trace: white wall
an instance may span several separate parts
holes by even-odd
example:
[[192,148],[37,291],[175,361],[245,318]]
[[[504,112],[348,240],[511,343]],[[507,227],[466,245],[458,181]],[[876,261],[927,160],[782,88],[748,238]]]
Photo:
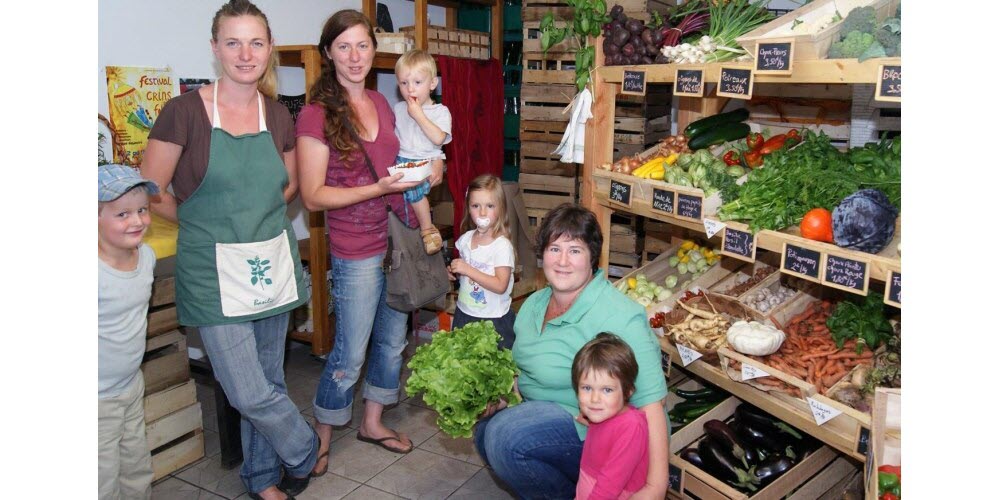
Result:
[[[212,17],[224,1],[184,0],[101,0],[98,4],[98,60],[96,77],[98,82],[97,100],[99,113],[108,116],[108,102],[105,66],[170,67],[176,82],[180,78],[217,78],[218,72],[210,47]],[[253,0],[268,18],[276,45],[317,44],[324,22],[332,13],[345,8],[361,9],[361,0]],[[279,68],[279,94],[298,95],[303,94],[305,85],[304,71],[296,68]],[[395,29],[414,24],[414,2],[405,0],[380,0],[388,6]],[[304,210],[297,198],[288,208],[297,236],[301,239],[307,236]],[[385,73],[378,76],[378,89],[393,103],[399,100],[393,73]],[[445,21],[445,8],[431,6],[428,13],[431,24],[443,25]],[[175,85],[175,96],[180,91]]]

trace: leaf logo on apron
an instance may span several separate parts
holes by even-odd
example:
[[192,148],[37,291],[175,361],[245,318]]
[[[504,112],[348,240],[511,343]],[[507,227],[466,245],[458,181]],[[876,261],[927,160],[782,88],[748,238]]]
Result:
[[269,266],[270,260],[261,261],[259,256],[257,256],[252,260],[248,259],[247,262],[251,267],[251,277],[250,282],[252,286],[260,283],[262,289],[264,289],[266,285],[272,285],[272,280],[266,277],[265,273],[272,268]]

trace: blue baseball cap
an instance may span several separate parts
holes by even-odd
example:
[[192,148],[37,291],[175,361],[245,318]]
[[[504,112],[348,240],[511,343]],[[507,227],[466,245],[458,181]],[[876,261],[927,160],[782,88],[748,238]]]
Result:
[[137,170],[127,165],[113,164],[106,164],[98,166],[98,189],[100,202],[106,202],[115,200],[137,185],[145,184],[149,194],[158,194],[160,190],[156,183],[140,176]]

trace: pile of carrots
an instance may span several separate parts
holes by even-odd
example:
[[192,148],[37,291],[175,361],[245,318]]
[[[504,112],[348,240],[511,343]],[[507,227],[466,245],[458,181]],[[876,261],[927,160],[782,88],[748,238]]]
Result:
[[[856,354],[856,341],[852,339],[847,341],[842,348],[838,348],[832,338],[826,324],[826,320],[833,312],[835,304],[828,300],[819,300],[812,303],[802,312],[790,319],[784,327],[777,325],[786,333],[786,339],[778,352],[764,357],[750,356],[755,360],[797,377],[816,387],[819,393],[823,394],[858,364],[872,364],[873,352],[865,347],[861,354]],[[774,377],[764,377],[753,380],[773,387],[777,390],[801,397],[797,389]]]

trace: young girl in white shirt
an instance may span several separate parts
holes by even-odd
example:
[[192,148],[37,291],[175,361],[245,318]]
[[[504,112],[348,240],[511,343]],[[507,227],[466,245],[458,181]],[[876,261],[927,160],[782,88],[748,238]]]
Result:
[[500,178],[485,173],[472,180],[466,192],[466,209],[460,229],[463,233],[456,243],[460,258],[452,260],[449,269],[452,279],[458,278],[460,285],[452,328],[458,328],[470,322],[490,320],[501,337],[500,347],[511,348],[514,341],[514,312],[510,309],[515,257],[507,217],[507,205]]

